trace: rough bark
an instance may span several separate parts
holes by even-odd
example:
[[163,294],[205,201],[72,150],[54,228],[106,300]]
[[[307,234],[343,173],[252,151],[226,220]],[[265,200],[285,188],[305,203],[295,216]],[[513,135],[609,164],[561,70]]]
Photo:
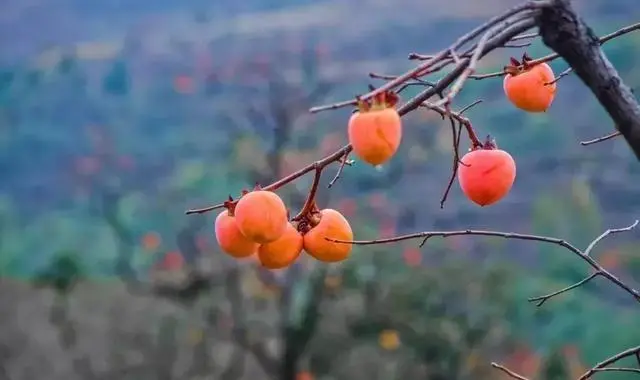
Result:
[[570,0],[551,0],[549,6],[542,9],[537,18],[540,34],[544,43],[560,55],[573,69],[578,76],[590,89],[615,123],[615,127],[622,135],[635,153],[636,157],[640,160],[640,106],[630,88],[624,84],[616,70],[604,54],[596,36],[592,30],[574,10],[571,5]]

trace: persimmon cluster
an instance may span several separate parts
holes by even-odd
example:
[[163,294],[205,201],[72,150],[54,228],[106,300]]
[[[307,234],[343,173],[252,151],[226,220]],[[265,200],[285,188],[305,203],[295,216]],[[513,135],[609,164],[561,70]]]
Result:
[[[230,197],[224,204],[224,210],[217,217],[215,223],[215,234],[222,251],[235,258],[246,258],[256,255],[262,266],[271,269],[278,269],[287,267],[296,261],[303,251],[321,262],[338,262],[349,258],[353,245],[345,243],[353,240],[353,232],[347,219],[339,212],[333,209],[318,209],[314,201],[315,191],[311,192],[302,212],[292,219],[284,202],[275,192],[257,187],[252,191],[244,191],[238,201]],[[358,99],[357,108],[348,121],[347,134],[353,152],[360,160],[374,166],[385,164],[396,154],[402,139],[402,120],[396,108],[399,98],[395,92],[384,91],[367,101]],[[473,142],[470,151],[463,156],[458,165],[457,173],[459,185],[467,198],[480,206],[488,206],[504,198],[511,189],[516,177],[516,164],[511,155],[498,147],[494,139],[488,137],[484,143]],[[545,112],[552,103],[556,88],[553,71],[546,63],[534,63],[525,53],[521,63],[512,57],[510,65],[505,67],[504,91],[508,99],[517,107],[528,112]]]
[[290,220],[289,213],[283,200],[274,192],[257,188],[252,191],[245,191],[237,202],[230,197],[225,204],[225,210],[218,215],[215,222],[215,236],[223,252],[235,258],[246,258],[256,255],[262,266],[269,269],[279,269],[287,267],[296,261],[303,251],[321,262],[339,262],[348,258],[352,249],[351,244],[341,244],[330,241],[324,238],[339,240],[353,240],[353,234],[350,224],[342,214],[332,209],[318,209],[314,201],[307,211]]
[[[380,165],[388,161],[397,152],[402,136],[402,125],[400,116],[395,108],[398,98],[393,92],[383,92],[373,98],[371,104],[358,99],[358,109],[350,118],[348,128],[348,137],[354,153],[363,161],[373,165]],[[498,148],[496,141],[488,137],[484,143],[474,142],[469,152],[460,160],[457,173],[459,185],[467,198],[481,206],[487,206],[496,203],[508,194],[515,180],[516,172],[516,163],[509,153]],[[517,107],[528,112],[545,112],[550,106],[555,96],[556,88],[553,71],[547,63],[535,63],[525,52],[521,62],[514,58],[510,59],[510,64],[504,68],[505,76],[503,83],[504,92],[509,101]]]

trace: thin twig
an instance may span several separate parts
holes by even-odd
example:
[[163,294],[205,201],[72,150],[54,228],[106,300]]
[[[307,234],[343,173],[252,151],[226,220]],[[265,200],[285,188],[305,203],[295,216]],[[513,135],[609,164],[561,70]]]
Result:
[[[269,185],[262,188],[263,190],[274,191],[292,182],[317,168],[321,170],[333,163],[338,161],[345,155],[350,153],[352,149],[351,145],[346,145],[335,152],[318,161],[306,166],[303,168]],[[193,209],[186,211],[186,214],[200,214],[225,207],[223,203],[198,209]]]
[[557,82],[562,78],[570,74],[573,70],[574,69],[570,67],[566,69],[558,75],[551,81],[545,83],[546,86],[551,85]]
[[482,101],[480,98],[472,103],[464,107],[460,110],[458,111],[458,115],[462,115],[465,112],[477,105],[483,102]]
[[[598,272],[600,276],[604,277],[629,294],[640,304],[640,292],[631,287],[623,282],[603,267],[589,255],[563,239],[537,235],[524,234],[494,231],[484,230],[461,230],[457,231],[427,231],[393,237],[389,238],[372,240],[357,240],[353,241],[324,238],[330,241],[347,244],[360,245],[371,245],[384,244],[409,240],[422,239],[420,246],[421,248],[430,238],[439,237],[445,238],[453,236],[471,235],[500,237],[512,239],[542,242],[561,246],[575,254]],[[637,220],[629,226],[617,229],[612,229],[607,233],[601,235],[594,240],[600,241],[603,237],[613,233],[629,231],[636,227],[640,221]]]
[[456,128],[456,122],[454,118],[450,116],[449,119],[452,133],[453,155],[453,163],[452,172],[450,176],[449,181],[441,198],[440,203],[440,208],[443,209],[458,172],[459,162],[460,162],[459,151],[460,136]]
[[[449,105],[462,88],[468,77],[474,73],[482,52],[493,30],[491,30],[484,34],[478,43],[476,48],[467,66],[462,74],[458,78],[445,98],[435,103],[436,106]],[[460,63],[460,59],[453,55],[453,50],[451,50],[455,62],[458,66]]]
[[518,374],[507,368],[501,365],[494,362],[492,362],[491,365],[492,367],[497,369],[501,371],[510,377],[514,379],[521,380],[529,380],[529,379],[523,376]]
[[354,164],[353,160],[349,160],[348,158],[349,154],[344,154],[346,155],[342,158],[341,163],[335,175],[332,180],[331,180],[327,186],[329,188],[333,187],[333,186],[337,181],[340,177],[344,169],[345,165],[349,165],[350,166]]
[[530,302],[537,302],[536,305],[538,307],[542,306],[547,300],[551,298],[569,291],[573,289],[583,285],[601,274],[600,272],[594,272],[589,276],[578,282],[554,292],[541,296],[530,298],[527,300]]
[[640,375],[640,369],[633,368],[619,367],[610,367],[608,368],[604,368],[596,369],[593,371],[598,372],[624,372],[639,373]]
[[[616,31],[606,35],[602,37],[598,40],[601,45],[613,39],[623,35],[640,29],[640,23],[636,23],[631,25],[624,27]],[[560,55],[556,53],[553,53],[542,57],[528,62],[529,65],[533,65],[552,61],[560,57]],[[478,80],[490,78],[494,77],[498,77],[506,75],[505,71],[497,72],[473,76],[470,78]]]
[[597,138],[591,140],[583,141],[579,142],[582,146],[586,146],[594,144],[612,139],[621,135],[621,132],[617,131],[616,131],[607,135]]
[[640,346],[635,346],[637,347],[630,348],[615,355],[599,363],[595,366],[583,374],[578,380],[585,380],[590,378],[599,370],[617,362],[622,359],[636,355],[640,354]]
[[[360,99],[364,101],[370,99],[379,94],[396,88],[409,80],[414,79],[424,74],[432,66],[441,60],[446,59],[450,51],[455,51],[473,39],[483,34],[494,26],[520,13],[534,9],[538,9],[544,5],[539,1],[530,1],[514,7],[497,16],[492,18],[456,40],[451,46],[441,51],[416,67],[408,71],[380,87],[361,96]],[[356,98],[351,100],[327,105],[314,107],[310,109],[311,114],[327,110],[335,109],[357,104]]]

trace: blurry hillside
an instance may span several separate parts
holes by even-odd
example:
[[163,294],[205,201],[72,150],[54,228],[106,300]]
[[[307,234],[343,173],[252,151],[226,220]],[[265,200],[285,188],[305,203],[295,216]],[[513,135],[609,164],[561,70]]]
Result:
[[[480,2],[461,0],[444,2],[433,0],[398,0],[393,2],[372,0],[256,0],[238,1],[168,0],[127,2],[122,0],[105,0],[89,2],[78,0],[3,0],[0,16],[0,59],[10,60],[31,55],[49,47],[95,41],[116,44],[122,43],[129,31],[135,30],[137,39],[154,51],[167,50],[172,41],[217,42],[221,48],[233,50],[237,38],[250,39],[260,37],[268,41],[267,49],[277,45],[282,34],[291,33],[302,34],[311,33],[325,40],[340,40],[343,49],[352,44],[360,45],[361,49],[353,54],[359,55],[372,48],[371,43],[365,44],[364,40],[393,43],[401,52],[416,49],[428,50],[439,46],[439,41],[428,37],[436,33],[443,38],[456,35],[469,25],[495,14],[499,10],[519,2],[514,0],[487,0]],[[576,0],[575,3],[587,18],[595,18],[599,21],[622,19],[632,20],[638,9],[635,0]]]
[[[497,378],[486,363],[499,358],[527,375],[538,374],[543,361],[565,357],[574,372],[638,341],[637,311],[629,306],[628,296],[599,281],[536,308],[525,299],[559,289],[586,276],[585,266],[561,248],[500,239],[455,238],[430,241],[421,251],[414,243],[356,248],[345,264],[324,266],[307,258],[290,271],[262,271],[252,259],[238,264],[220,252],[213,238],[213,214],[185,217],[185,209],[219,202],[256,183],[267,184],[345,145],[348,109],[309,116],[310,106],[351,98],[379,80],[368,78],[370,72],[393,75],[412,67],[408,53],[431,53],[518,0],[394,0],[248,0],[244,1],[162,0],[148,1],[0,0],[0,305],[0,378],[23,379],[255,379],[270,371],[247,341],[247,334],[277,358],[295,357],[296,371],[317,374],[316,379],[415,378],[477,380]],[[456,184],[444,209],[438,203],[451,171],[451,135],[449,124],[434,113],[421,110],[406,117],[405,139],[396,159],[378,170],[356,162],[330,190],[323,187],[318,201],[346,214],[359,240],[418,231],[475,228],[542,234],[563,238],[582,247],[607,228],[625,226],[638,217],[640,166],[621,138],[586,147],[578,143],[612,132],[611,120],[575,76],[562,78],[556,101],[547,114],[529,115],[516,110],[503,98],[501,78],[469,82],[455,102],[458,109],[479,99],[484,101],[465,113],[482,134],[492,134],[518,161],[518,177],[512,193],[498,205],[480,209],[465,200]],[[600,36],[640,20],[639,0],[574,0]],[[603,243],[597,254],[604,265],[632,285],[640,282],[637,231]],[[640,94],[640,32],[607,42],[604,49],[626,82]],[[279,192],[293,208],[301,205],[311,180],[307,175]],[[480,72],[500,70],[510,55],[521,56],[524,48],[498,50],[483,61]],[[534,58],[549,52],[537,41],[526,49]],[[551,65],[558,74],[567,66],[556,60]]]

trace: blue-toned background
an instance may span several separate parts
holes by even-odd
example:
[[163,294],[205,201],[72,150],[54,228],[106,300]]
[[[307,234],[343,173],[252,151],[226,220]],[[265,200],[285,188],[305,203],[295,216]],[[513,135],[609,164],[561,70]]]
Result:
[[[311,106],[347,99],[382,81],[368,78],[368,73],[398,74],[415,64],[405,58],[410,52],[429,53],[444,48],[464,32],[516,2],[509,0],[436,2],[422,0],[234,1],[4,0],[0,8],[0,379],[267,379],[269,373],[290,373],[282,379],[497,379],[488,363],[495,360],[536,379],[572,379],[596,362],[640,341],[639,308],[628,295],[601,279],[537,307],[526,299],[559,289],[588,275],[590,269],[567,250],[551,245],[491,238],[462,237],[431,240],[420,250],[417,242],[357,247],[348,262],[329,266],[304,258],[294,271],[279,273],[260,270],[252,260],[238,264],[220,253],[212,233],[215,213],[185,217],[184,210],[219,202],[257,183],[266,184],[344,146],[350,108],[312,115],[306,112]],[[480,209],[465,199],[456,184],[444,209],[438,205],[451,171],[450,125],[433,112],[421,110],[406,116],[404,140],[398,155],[380,171],[356,161],[330,191],[326,187],[338,166],[327,169],[319,196],[320,205],[341,210],[351,221],[357,240],[428,230],[488,229],[559,236],[583,248],[606,228],[626,226],[639,216],[640,166],[621,138],[586,147],[578,143],[612,132],[612,122],[581,82],[571,75],[559,81],[557,98],[548,113],[531,115],[518,111],[502,95],[502,78],[469,81],[455,102],[458,109],[480,98],[483,102],[466,113],[482,138],[489,133],[517,160],[518,176],[511,194],[495,206]],[[640,20],[637,0],[575,0],[577,8],[600,36]],[[637,288],[640,274],[637,231],[605,240],[592,254],[608,269]],[[603,48],[627,84],[637,91],[640,85],[640,32],[609,41]],[[301,207],[312,178],[308,175],[278,192],[294,210]],[[500,49],[483,60],[480,72],[500,70],[510,55],[521,56],[524,49]],[[538,40],[525,50],[535,57],[549,53]],[[598,378],[627,379],[634,374],[602,374]],[[551,65],[559,73],[567,67],[560,59]],[[402,93],[406,100],[417,88]]]

